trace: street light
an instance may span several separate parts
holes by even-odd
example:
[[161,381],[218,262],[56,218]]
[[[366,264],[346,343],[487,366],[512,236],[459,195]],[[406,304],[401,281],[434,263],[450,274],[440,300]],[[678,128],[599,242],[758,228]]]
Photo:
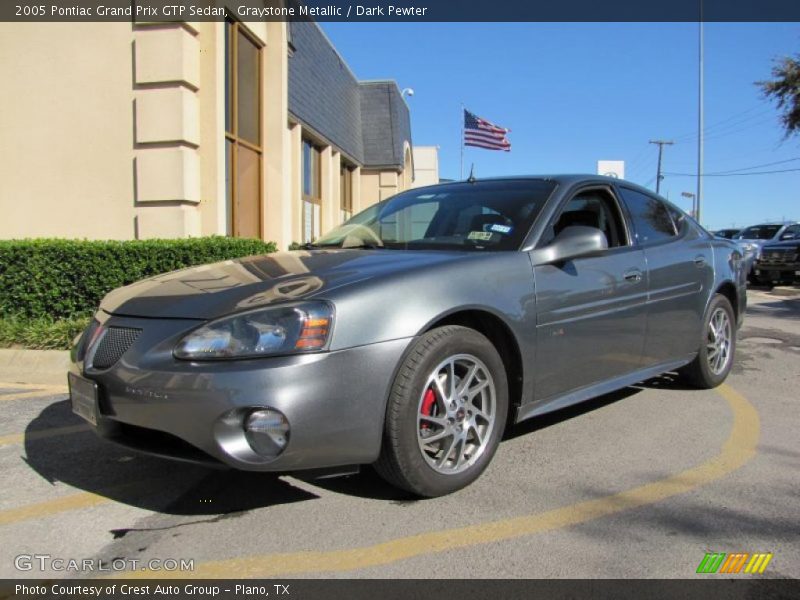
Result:
[[401,97],[403,97],[403,98],[407,95],[410,97],[414,96],[414,90],[411,88],[404,88],[401,92]]
[[697,196],[696,194],[689,192],[682,192],[681,195],[683,197],[692,199],[692,205],[691,216],[695,218],[697,217],[696,208],[696,203],[695,203]]

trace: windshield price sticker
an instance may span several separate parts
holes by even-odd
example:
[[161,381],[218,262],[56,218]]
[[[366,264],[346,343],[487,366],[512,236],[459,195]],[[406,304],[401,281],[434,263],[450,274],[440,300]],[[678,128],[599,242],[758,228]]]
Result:
[[513,229],[513,227],[507,225],[497,224],[492,224],[489,228],[490,231],[506,235],[510,234]]

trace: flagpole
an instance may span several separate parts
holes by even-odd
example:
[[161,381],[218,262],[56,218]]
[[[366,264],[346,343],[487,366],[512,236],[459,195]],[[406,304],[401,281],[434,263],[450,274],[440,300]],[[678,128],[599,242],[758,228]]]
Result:
[[464,150],[464,114],[465,108],[463,102],[461,105],[460,120],[461,120],[460,145],[460,180],[463,180],[463,172]]

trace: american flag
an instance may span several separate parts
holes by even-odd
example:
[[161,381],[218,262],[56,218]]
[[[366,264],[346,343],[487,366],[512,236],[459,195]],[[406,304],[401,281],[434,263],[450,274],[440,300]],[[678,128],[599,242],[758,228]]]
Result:
[[496,125],[479,117],[464,109],[464,145],[479,147],[484,149],[510,151],[511,145],[505,135],[511,130]]

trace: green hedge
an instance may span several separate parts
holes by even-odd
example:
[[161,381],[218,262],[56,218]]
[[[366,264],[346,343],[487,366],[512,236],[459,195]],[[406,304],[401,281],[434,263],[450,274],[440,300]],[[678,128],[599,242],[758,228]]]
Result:
[[215,236],[211,237],[175,240],[97,241],[54,239],[16,240],[0,240],[0,318],[17,320],[48,319],[52,320],[81,318],[92,314],[105,294],[116,288],[148,277],[186,267],[250,255],[275,252],[275,243]]
[[0,318],[0,348],[17,347],[36,349],[55,349],[62,350],[70,349],[71,341],[87,327],[91,318],[87,316],[58,320],[47,318],[30,319]]

